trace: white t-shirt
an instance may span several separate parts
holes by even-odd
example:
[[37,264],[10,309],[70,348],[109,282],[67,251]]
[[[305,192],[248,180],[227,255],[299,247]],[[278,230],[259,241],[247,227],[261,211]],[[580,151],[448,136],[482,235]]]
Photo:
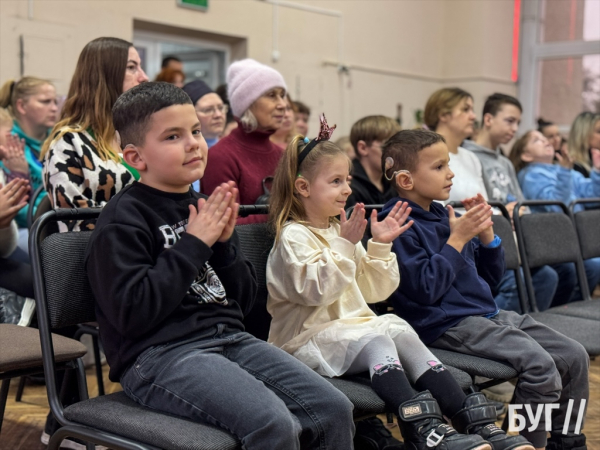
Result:
[[480,162],[476,155],[470,151],[458,146],[458,154],[450,153],[450,168],[455,175],[452,181],[453,184],[450,192],[450,196],[447,202],[458,201],[475,196],[480,192],[487,201],[488,197],[482,175],[482,167]]

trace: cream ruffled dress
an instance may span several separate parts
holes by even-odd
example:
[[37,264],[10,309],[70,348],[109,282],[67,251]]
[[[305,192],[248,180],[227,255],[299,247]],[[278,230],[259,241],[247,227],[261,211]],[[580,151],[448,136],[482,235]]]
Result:
[[333,377],[344,374],[368,340],[363,337],[370,335],[386,334],[392,338],[401,333],[408,332],[416,334],[407,322],[392,313],[377,317],[366,304],[386,300],[399,286],[399,271],[395,253],[391,253],[391,244],[382,244],[370,240],[366,251],[360,242],[355,245],[340,236],[339,224],[331,224],[328,229],[318,229],[291,222],[282,229],[280,242],[271,250],[267,266],[267,285],[269,293],[267,308],[272,317],[269,341],[299,359],[322,375]]

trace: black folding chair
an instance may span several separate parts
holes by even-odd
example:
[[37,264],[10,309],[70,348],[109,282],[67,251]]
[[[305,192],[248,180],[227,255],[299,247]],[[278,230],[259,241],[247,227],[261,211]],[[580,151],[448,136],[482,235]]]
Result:
[[[92,231],[72,232],[52,234],[42,240],[42,234],[45,227],[60,221],[96,219],[102,209],[89,209],[58,209],[46,213],[35,223],[30,233],[30,246],[34,277],[34,284],[46,384],[51,411],[62,426],[50,439],[48,450],[57,450],[64,437],[74,437],[89,442],[106,446],[116,450],[237,450],[241,448],[240,442],[233,436],[219,428],[163,413],[139,405],[121,392],[89,399],[81,360],[78,361],[78,376],[81,401],[63,408],[55,384],[55,368],[53,342],[49,329],[95,321],[94,301],[85,269],[84,256]],[[94,447],[88,444],[89,450]]]
[[[563,203],[556,201],[539,201],[531,200],[517,203],[513,212],[513,219],[519,244],[519,249],[531,314],[537,320],[581,343],[591,356],[600,355],[600,321],[560,313],[562,308],[553,309],[540,313],[537,306],[530,268],[563,263],[575,263],[579,285],[583,299],[589,299],[590,296],[578,239],[573,223],[569,217],[569,210]],[[519,216],[519,210],[524,206],[558,206],[563,212],[536,213]],[[587,301],[572,303],[572,307],[582,304]]]

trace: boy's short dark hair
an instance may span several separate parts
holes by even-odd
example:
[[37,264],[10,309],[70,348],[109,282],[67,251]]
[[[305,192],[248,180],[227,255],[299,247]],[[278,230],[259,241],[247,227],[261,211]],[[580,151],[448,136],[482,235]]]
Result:
[[303,103],[299,101],[295,101],[293,102],[295,105],[297,110],[296,112],[301,114],[305,114],[308,116],[310,116],[311,112],[309,107]]
[[164,82],[146,82],[132,88],[120,95],[112,109],[114,129],[120,133],[121,146],[123,150],[129,143],[138,146],[144,144],[148,126],[152,115],[165,108],[175,105],[193,104],[186,92],[172,84]]
[[[439,142],[446,142],[443,136],[435,132],[422,129],[417,129],[413,130],[403,130],[395,134],[385,142],[382,148],[382,169],[386,177],[391,177],[395,171],[402,170],[414,171],[418,162],[418,152]],[[393,166],[386,171],[385,162],[388,157],[392,158],[394,162]]]
[[162,60],[161,67],[161,68],[165,68],[168,66],[171,61],[181,62],[182,61],[178,58],[174,56],[167,56]]
[[363,140],[368,147],[375,141],[385,141],[391,136],[400,131],[400,125],[392,118],[381,115],[373,115],[371,116],[367,116],[360,119],[352,125],[350,136],[350,141],[357,156],[360,156],[357,149],[358,141]]
[[499,111],[504,104],[510,104],[518,108],[521,112],[523,111],[522,106],[518,99],[514,97],[504,94],[499,93],[495,93],[488,97],[484,105],[482,116],[483,118],[488,113],[493,116],[496,116]]

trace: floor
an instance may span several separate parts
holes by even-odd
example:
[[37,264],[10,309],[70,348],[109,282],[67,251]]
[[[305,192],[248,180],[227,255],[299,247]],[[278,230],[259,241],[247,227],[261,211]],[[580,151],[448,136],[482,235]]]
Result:
[[[39,442],[48,410],[45,387],[37,385],[28,385],[25,390],[22,401],[18,403],[14,400],[18,382],[13,380],[5,414],[0,441],[0,450],[44,450],[45,446]],[[588,450],[600,450],[600,358],[596,358],[591,364],[590,373],[590,400],[588,406],[586,423],[583,430],[587,436]],[[97,396],[97,384],[93,370],[88,370],[87,374],[90,396]],[[104,366],[104,380],[106,392],[111,393],[120,390],[120,385],[108,381],[108,368]],[[396,437],[400,438],[398,427],[396,426],[390,430]]]

